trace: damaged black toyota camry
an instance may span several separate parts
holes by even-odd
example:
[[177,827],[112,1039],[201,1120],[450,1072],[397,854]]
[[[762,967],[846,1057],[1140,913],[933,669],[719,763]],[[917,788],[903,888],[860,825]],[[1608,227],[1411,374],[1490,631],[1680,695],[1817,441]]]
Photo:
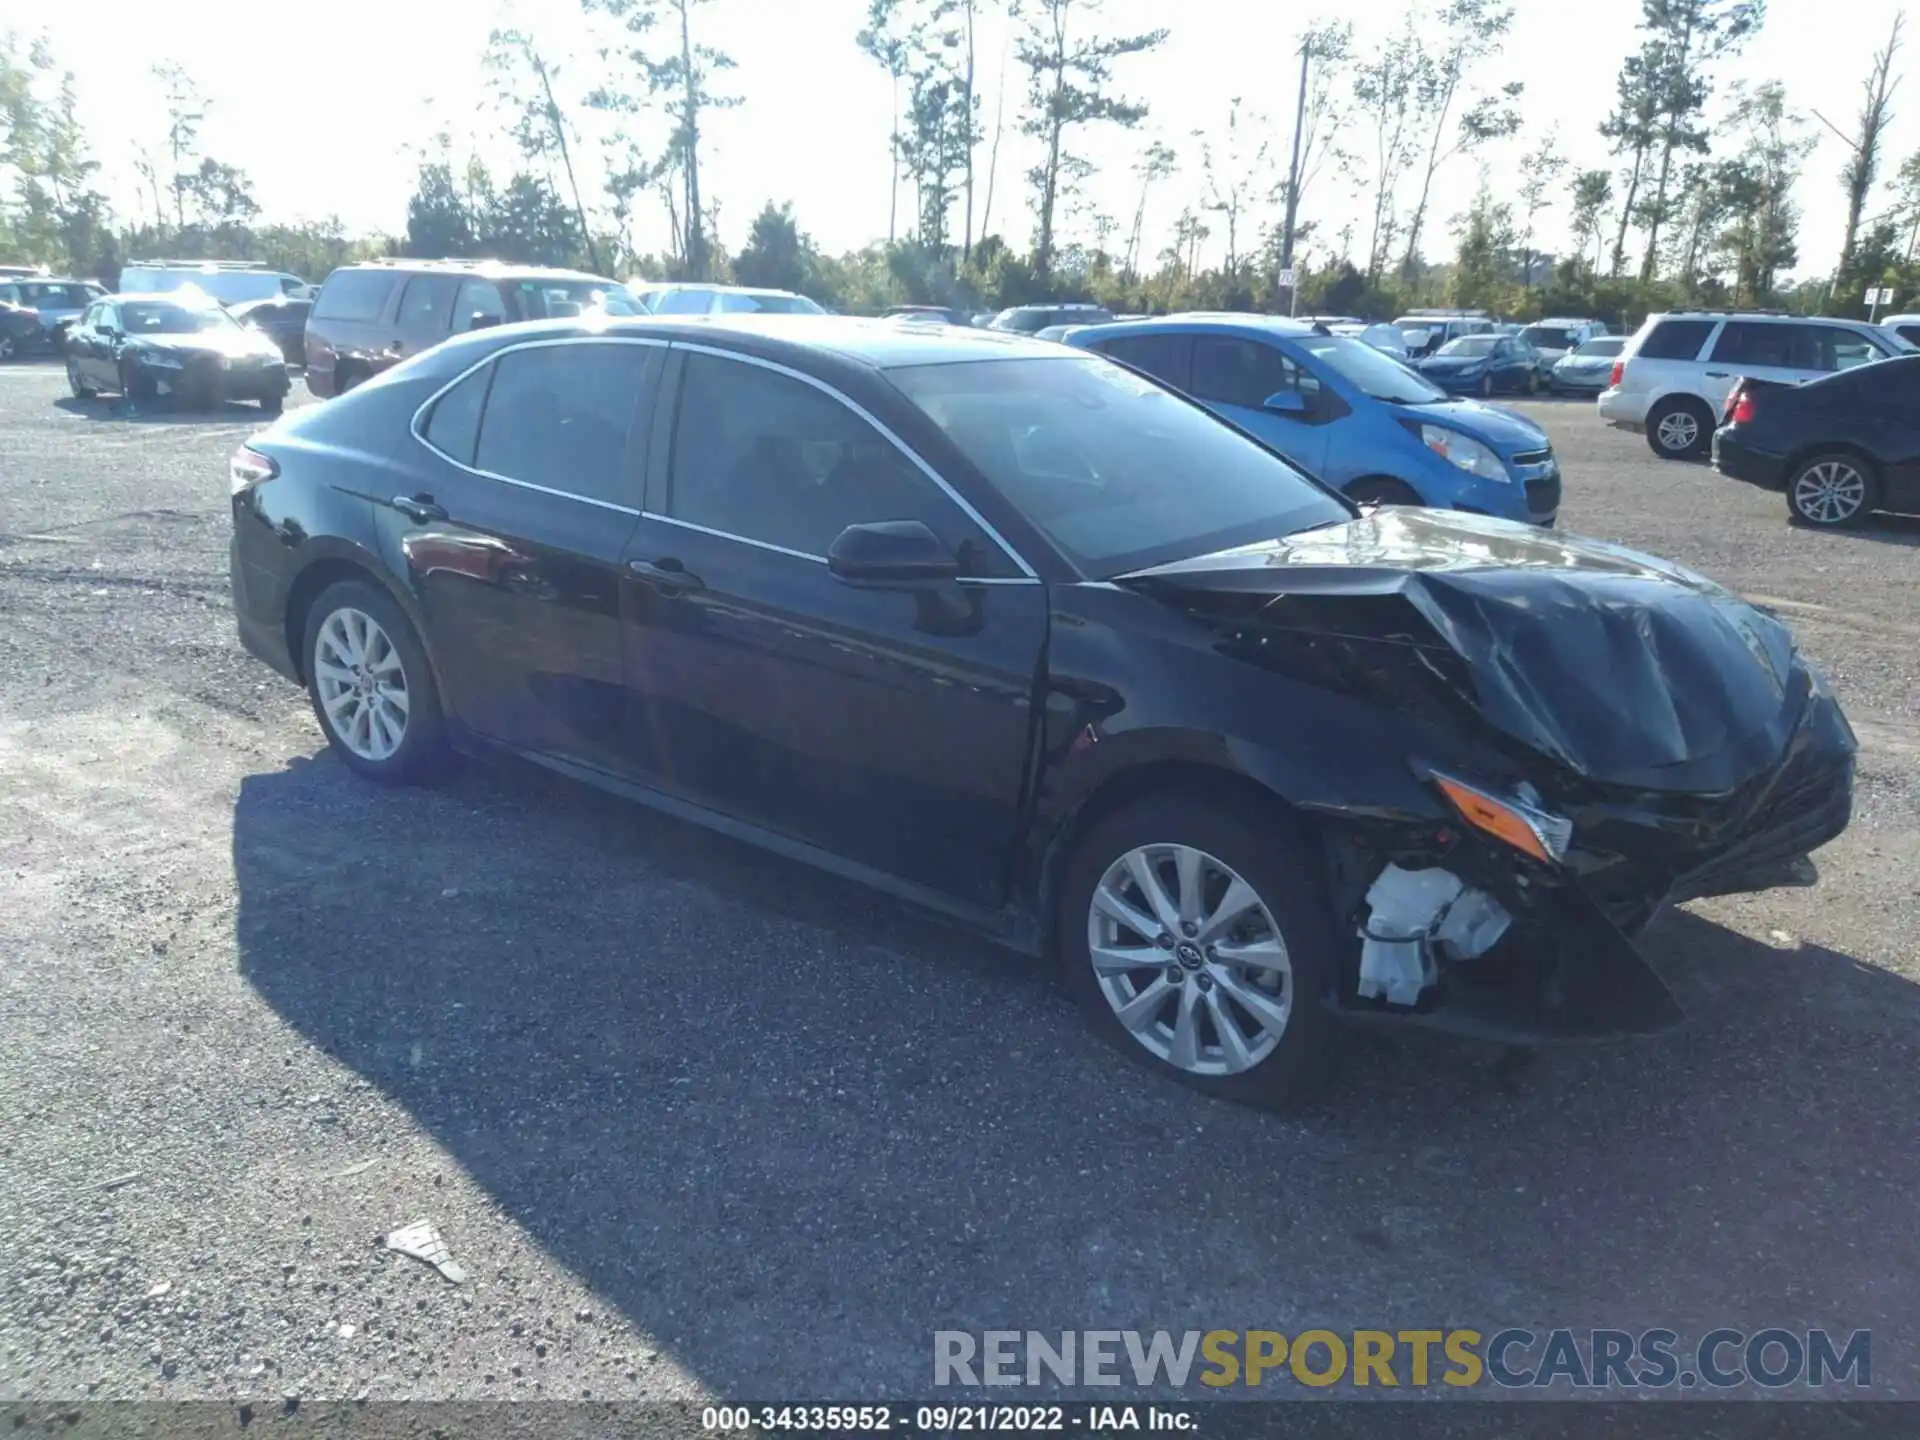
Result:
[[1353,506],[1197,405],[1106,359],[1003,334],[850,319],[681,321],[592,318],[495,328],[436,347],[332,402],[287,416],[232,458],[232,584],[242,642],[310,693],[318,722],[340,761],[373,781],[409,782],[437,775],[450,752],[505,751],[941,910],[1057,963],[1096,1027],[1128,1053],[1214,1094],[1272,1103],[1309,1091],[1342,1024],[1425,1025],[1515,1045],[1660,1031],[1681,1014],[1634,940],[1660,908],[1691,898],[1813,883],[1811,853],[1848,824],[1855,740],[1831,692],[1779,623],[1697,574],[1612,546],[1467,514]]

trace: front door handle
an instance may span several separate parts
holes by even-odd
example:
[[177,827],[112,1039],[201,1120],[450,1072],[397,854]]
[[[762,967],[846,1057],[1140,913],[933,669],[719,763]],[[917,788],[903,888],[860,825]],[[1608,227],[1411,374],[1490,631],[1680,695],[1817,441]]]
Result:
[[1730,378],[1730,372],[1713,370],[1705,371],[1706,378]]
[[412,496],[394,496],[391,502],[394,507],[416,523],[422,524],[448,520],[448,514],[444,508],[437,504],[431,494],[423,492]]
[[635,559],[628,561],[628,568],[634,575],[665,594],[679,594],[704,588],[703,582],[696,576],[686,571],[682,562],[672,557],[664,557],[657,561]]

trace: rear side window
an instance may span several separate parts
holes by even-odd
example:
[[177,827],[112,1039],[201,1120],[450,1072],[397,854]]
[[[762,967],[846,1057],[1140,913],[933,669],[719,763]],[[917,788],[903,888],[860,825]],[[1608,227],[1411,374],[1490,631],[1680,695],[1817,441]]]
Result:
[[572,496],[637,509],[640,499],[633,460],[644,437],[635,435],[636,416],[650,412],[661,350],[657,347],[618,343],[581,343],[510,351],[496,361],[475,451],[477,469]]
[[1911,344],[1920,345],[1920,324],[1904,324],[1896,327],[1896,333]]
[[1182,363],[1183,357],[1184,337],[1176,335],[1148,335],[1144,336],[1121,336],[1102,341],[1089,348],[1153,376],[1177,388],[1184,388],[1187,382]]
[[380,319],[399,277],[393,272],[375,269],[335,271],[324,283],[313,312],[314,318],[369,322]]
[[653,314],[708,314],[712,299],[708,292],[696,291],[678,291],[667,294],[655,305]]
[[455,276],[441,275],[416,275],[408,280],[396,319],[396,325],[411,331],[439,331],[447,328],[450,304],[459,286]]
[[1707,320],[1681,320],[1669,319],[1658,322],[1639,347],[1635,358],[1666,360],[1694,360],[1713,329],[1714,322]]
[[1298,388],[1298,370],[1274,349],[1251,340],[1227,336],[1204,335],[1196,337],[1193,350],[1191,393],[1198,398],[1256,410],[1275,393]]
[[428,444],[459,464],[473,467],[481,418],[493,370],[493,365],[485,365],[463,379],[436,402],[429,414],[423,433]]

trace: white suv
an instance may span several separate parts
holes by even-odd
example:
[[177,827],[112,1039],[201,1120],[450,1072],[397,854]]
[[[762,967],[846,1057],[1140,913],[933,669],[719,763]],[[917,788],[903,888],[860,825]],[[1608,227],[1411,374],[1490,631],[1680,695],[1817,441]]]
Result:
[[1743,377],[1796,384],[1917,348],[1888,331],[1863,322],[1752,312],[1676,312],[1650,315],[1626,347],[1597,403],[1601,417],[1615,426],[1644,432],[1653,451],[1663,458],[1678,459],[1704,455],[1735,384]]

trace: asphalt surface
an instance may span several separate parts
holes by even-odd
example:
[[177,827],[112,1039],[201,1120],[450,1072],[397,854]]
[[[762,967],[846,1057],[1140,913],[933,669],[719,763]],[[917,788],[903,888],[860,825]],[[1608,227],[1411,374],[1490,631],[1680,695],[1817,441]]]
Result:
[[[0,1398],[924,1397],[935,1329],[1438,1327],[1872,1328],[1874,1394],[1920,1396],[1920,1124],[1920,585],[1920,521],[1834,536],[1789,529],[1782,500],[1652,456],[1578,403],[1533,403],[1564,459],[1567,527],[1667,554],[1775,607],[1832,675],[1865,744],[1855,826],[1822,855],[1819,888],[1698,904],[1662,922],[1649,943],[1694,1022],[1673,1038],[1548,1053],[1508,1076],[1485,1049],[1430,1038],[1358,1044],[1317,1112],[1290,1120],[1207,1101],[1135,1068],[1090,1038],[1046,972],[858,889],[526,769],[464,769],[442,789],[392,794],[357,780],[327,754],[303,696],[240,652],[226,594],[226,456],[261,416],[136,414],[70,401],[54,367],[10,365],[0,384]],[[468,1278],[457,1285],[379,1242],[414,1219],[434,1221]]]

